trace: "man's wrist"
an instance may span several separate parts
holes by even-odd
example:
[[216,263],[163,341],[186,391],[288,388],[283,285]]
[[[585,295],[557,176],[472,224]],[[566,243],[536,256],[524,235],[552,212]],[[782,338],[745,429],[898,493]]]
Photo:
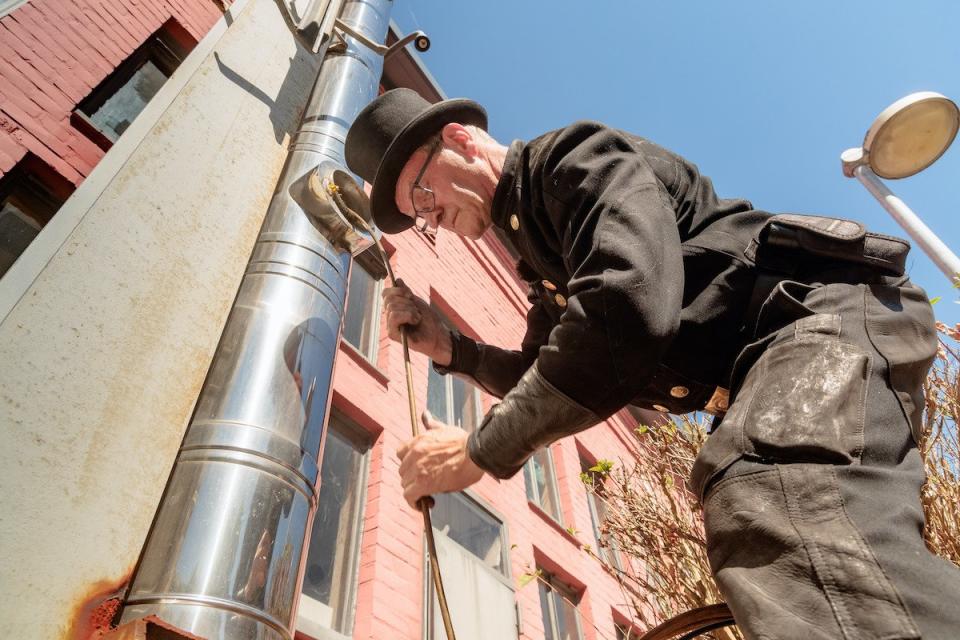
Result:
[[453,354],[453,341],[451,333],[448,329],[442,333],[436,350],[432,358],[433,362],[444,368],[449,367],[452,362]]

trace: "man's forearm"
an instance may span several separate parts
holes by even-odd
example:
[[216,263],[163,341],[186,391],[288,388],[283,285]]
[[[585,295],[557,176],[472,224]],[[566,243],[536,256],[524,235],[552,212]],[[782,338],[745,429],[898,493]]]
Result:
[[485,471],[499,478],[508,478],[514,475],[535,451],[560,438],[583,430],[599,422],[601,418],[588,409],[580,405],[558,390],[541,375],[537,366],[533,364],[526,372],[515,387],[496,405],[488,413],[479,427],[470,435],[467,445],[469,454],[474,463]]

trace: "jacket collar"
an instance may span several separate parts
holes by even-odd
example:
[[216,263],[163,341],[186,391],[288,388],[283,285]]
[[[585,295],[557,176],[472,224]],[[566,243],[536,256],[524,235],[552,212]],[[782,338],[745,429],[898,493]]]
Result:
[[522,154],[525,144],[520,140],[516,140],[511,143],[506,156],[500,179],[495,191],[491,209],[491,216],[493,224],[504,230],[508,230],[510,216],[516,212],[519,199],[520,181],[520,167]]

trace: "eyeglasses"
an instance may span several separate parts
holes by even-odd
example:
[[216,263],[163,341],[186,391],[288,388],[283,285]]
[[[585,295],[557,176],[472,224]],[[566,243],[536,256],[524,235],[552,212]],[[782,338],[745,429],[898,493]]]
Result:
[[432,212],[435,208],[435,196],[432,190],[419,184],[430,162],[441,146],[441,141],[437,141],[432,145],[424,162],[411,187],[410,197],[414,211],[415,225],[418,231],[425,233],[437,233],[424,214]]

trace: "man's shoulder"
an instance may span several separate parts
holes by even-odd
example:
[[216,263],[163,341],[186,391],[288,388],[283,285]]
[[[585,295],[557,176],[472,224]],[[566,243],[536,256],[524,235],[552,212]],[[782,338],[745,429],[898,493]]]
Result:
[[555,143],[560,141],[581,140],[600,134],[624,135],[623,132],[598,121],[585,119],[575,121],[565,126],[547,132],[531,140],[530,144],[534,144]]

